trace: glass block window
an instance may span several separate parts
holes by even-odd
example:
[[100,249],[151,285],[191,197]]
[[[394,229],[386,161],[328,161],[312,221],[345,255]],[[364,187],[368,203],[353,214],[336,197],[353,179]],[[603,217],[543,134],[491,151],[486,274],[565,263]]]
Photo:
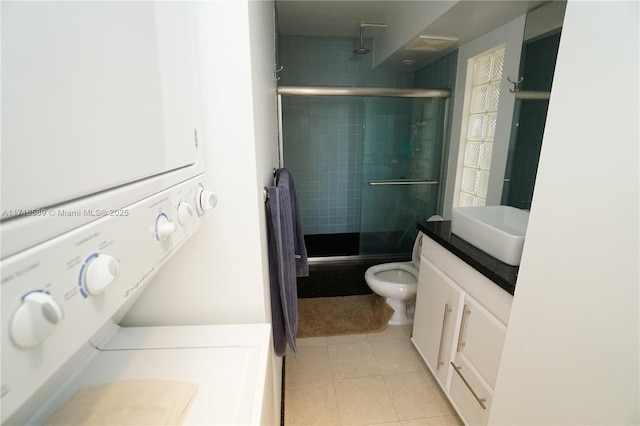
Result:
[[501,48],[473,57],[471,97],[468,115],[468,123],[467,132],[464,144],[464,155],[459,203],[460,207],[471,206],[482,206],[486,204],[497,112],[500,94],[500,89],[504,59],[505,49]]

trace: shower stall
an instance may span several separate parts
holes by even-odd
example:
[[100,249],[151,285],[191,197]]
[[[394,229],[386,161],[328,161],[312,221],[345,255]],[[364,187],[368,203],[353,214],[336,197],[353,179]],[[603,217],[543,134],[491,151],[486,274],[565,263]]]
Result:
[[443,90],[358,87],[279,86],[278,95],[280,118],[280,164],[290,170],[294,177],[311,270],[310,280],[320,278],[322,291],[305,296],[306,290],[299,281],[299,297],[358,294],[369,292],[363,278],[367,266],[390,261],[409,260],[417,231],[416,222],[440,213],[443,194],[442,178],[446,175],[444,159],[449,91]]

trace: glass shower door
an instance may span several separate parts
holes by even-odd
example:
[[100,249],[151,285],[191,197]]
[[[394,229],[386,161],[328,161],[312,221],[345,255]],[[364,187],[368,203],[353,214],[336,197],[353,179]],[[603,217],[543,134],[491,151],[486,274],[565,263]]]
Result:
[[282,98],[282,121],[284,163],[294,175],[305,238],[310,257],[322,257],[400,254],[405,257],[410,254],[417,231],[415,223],[439,212],[445,108],[446,99],[422,98],[339,96],[291,96]]
[[359,246],[362,169],[362,139],[364,101],[362,97],[302,96],[282,97],[284,163],[294,175],[303,228],[309,257],[358,256]]
[[364,99],[363,144],[360,233],[360,255],[387,254],[410,254],[417,232],[416,223],[440,212],[439,205],[443,156],[444,120],[446,101],[442,99],[418,98],[393,98],[372,97]]

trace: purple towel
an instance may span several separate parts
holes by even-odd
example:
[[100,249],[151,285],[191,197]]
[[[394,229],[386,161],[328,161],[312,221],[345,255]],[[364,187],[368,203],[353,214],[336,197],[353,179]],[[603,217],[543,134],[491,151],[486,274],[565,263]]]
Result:
[[292,175],[285,169],[278,169],[276,176],[276,186],[268,189],[268,200],[266,204],[267,221],[269,240],[269,267],[274,347],[278,356],[284,356],[287,343],[296,354],[296,335],[298,323],[296,276],[308,276],[308,269],[307,256]]
[[288,188],[291,207],[291,211],[293,219],[294,250],[295,254],[296,274],[297,277],[305,277],[309,275],[307,253],[301,221],[293,177],[289,171],[285,168],[280,168],[276,174],[276,187]]

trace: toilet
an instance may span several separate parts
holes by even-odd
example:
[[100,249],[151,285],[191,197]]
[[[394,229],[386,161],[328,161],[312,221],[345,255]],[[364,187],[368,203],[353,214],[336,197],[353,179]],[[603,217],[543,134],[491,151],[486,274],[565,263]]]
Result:
[[[399,262],[387,263],[373,266],[367,269],[365,273],[365,281],[374,293],[386,298],[386,303],[392,307],[395,311],[388,323],[390,325],[404,325],[413,323],[413,316],[417,291],[418,275],[422,245],[423,233],[419,231],[413,246],[412,256],[412,260],[407,262]],[[442,220],[441,216],[432,216],[427,221]]]

